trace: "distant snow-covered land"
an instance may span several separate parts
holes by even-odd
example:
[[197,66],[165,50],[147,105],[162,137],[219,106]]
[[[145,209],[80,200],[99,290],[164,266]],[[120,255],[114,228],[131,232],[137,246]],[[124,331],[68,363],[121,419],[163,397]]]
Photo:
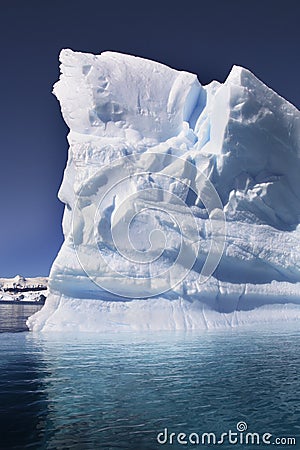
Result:
[[18,302],[22,303],[26,302],[39,303],[44,303],[46,296],[47,289],[48,283],[48,278],[46,277],[25,278],[25,277],[18,275],[13,278],[0,278],[0,303],[7,302]]

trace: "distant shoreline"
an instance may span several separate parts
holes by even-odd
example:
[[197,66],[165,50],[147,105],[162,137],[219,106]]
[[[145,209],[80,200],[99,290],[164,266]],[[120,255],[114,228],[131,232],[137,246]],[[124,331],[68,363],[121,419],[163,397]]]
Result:
[[26,278],[20,275],[16,275],[14,278],[0,278],[0,305],[32,305],[43,306],[45,302],[46,298],[46,294],[48,283],[48,278],[44,277]]
[[0,300],[0,306],[1,304],[12,305],[39,305],[43,306],[45,303],[45,301],[27,301],[19,300],[21,301],[13,300]]

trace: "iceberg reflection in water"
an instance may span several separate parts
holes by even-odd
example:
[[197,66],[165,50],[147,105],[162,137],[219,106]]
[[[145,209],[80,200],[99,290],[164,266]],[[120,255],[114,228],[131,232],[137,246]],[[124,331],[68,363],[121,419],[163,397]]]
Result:
[[[35,448],[42,449],[154,449],[163,447],[156,440],[157,434],[165,428],[175,432],[198,433],[209,432],[221,433],[234,428],[239,421],[246,421],[249,431],[260,433],[270,432],[275,436],[299,436],[299,401],[300,395],[299,372],[300,360],[299,351],[300,333],[295,324],[291,324],[288,329],[240,329],[217,332],[190,333],[176,332],[110,335],[88,334],[58,334],[4,333],[0,336],[1,360],[0,358],[2,403],[1,410],[1,449]],[[183,448],[178,443],[169,448]],[[221,448],[233,448],[224,443]]]

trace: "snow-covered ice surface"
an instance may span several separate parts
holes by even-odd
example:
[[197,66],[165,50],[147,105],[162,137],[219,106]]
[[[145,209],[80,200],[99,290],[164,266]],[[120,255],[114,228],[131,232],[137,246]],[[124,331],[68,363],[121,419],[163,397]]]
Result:
[[32,331],[67,330],[98,331],[191,329],[233,326],[250,323],[300,319],[300,113],[296,108],[265,85],[246,69],[234,66],[224,84],[215,81],[202,87],[195,75],[178,71],[152,61],[112,52],[95,55],[63,50],[60,55],[62,75],[54,87],[54,92],[61,104],[62,114],[69,128],[69,156],[58,198],[66,204],[63,220],[64,242],[50,272],[48,299],[44,307],[27,321]]

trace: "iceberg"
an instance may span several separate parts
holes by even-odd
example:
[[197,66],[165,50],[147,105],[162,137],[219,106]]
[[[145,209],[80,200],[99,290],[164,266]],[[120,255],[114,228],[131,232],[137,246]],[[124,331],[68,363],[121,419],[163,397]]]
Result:
[[264,84],[245,68],[234,66],[224,84],[214,81],[203,87],[195,74],[175,70],[159,63],[133,56],[112,52],[93,55],[65,49],[60,54],[60,79],[54,86],[54,93],[60,102],[63,117],[70,130],[68,137],[69,153],[59,196],[65,207],[62,226],[65,240],[51,269],[46,303],[40,311],[28,319],[28,329],[35,331],[93,331],[202,329],[300,319],[300,113],[295,107]]

